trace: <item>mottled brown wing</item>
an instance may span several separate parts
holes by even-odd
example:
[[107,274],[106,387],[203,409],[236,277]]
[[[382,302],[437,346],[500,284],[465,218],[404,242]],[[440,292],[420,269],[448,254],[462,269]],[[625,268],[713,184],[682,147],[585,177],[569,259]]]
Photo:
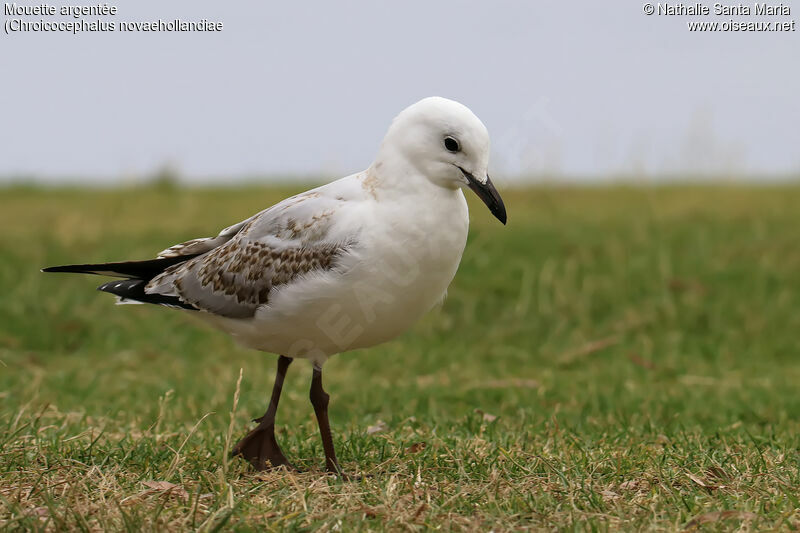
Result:
[[308,191],[287,199],[236,225],[224,230],[217,238],[192,241],[161,252],[164,257],[194,253],[201,254],[169,268],[151,280],[144,289],[148,295],[173,296],[194,307],[227,317],[243,318],[253,316],[259,306],[268,304],[275,288],[298,280],[303,277],[335,268],[339,256],[356,244],[359,229],[350,225],[354,218],[338,218],[343,204],[350,200],[357,200],[363,192],[357,181],[349,192],[346,182],[337,186],[335,194],[328,190],[332,184]]
[[273,289],[310,273],[330,270],[334,265],[337,257],[347,248],[344,244],[322,243],[293,246],[272,245],[244,237],[232,240],[208,253],[176,266],[173,271],[166,271],[161,279],[155,278],[150,284],[154,287],[168,279],[181,300],[200,309],[233,318],[243,318],[253,316],[258,307],[268,303]]

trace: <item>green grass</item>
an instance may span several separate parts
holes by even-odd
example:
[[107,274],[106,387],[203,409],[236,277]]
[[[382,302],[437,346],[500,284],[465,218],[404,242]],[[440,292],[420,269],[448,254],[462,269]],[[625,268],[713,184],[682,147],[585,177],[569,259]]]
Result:
[[[323,457],[308,393],[311,366],[301,361],[290,368],[277,421],[284,452],[306,473],[253,473],[240,461],[223,458],[238,374],[244,369],[232,440],[243,436],[250,418],[262,414],[273,379],[276,357],[239,348],[230,339],[178,312],[146,306],[114,307],[110,296],[93,291],[101,278],[40,274],[40,266],[147,257],[175,242],[211,234],[298,190],[253,188],[181,190],[168,187],[101,191],[12,188],[0,190],[0,525],[9,529],[163,530],[190,529],[391,530],[433,528],[462,530],[569,529],[792,529],[800,526],[800,187],[543,188],[505,192],[510,225],[503,227],[471,199],[472,226],[465,256],[446,303],[395,342],[335,357],[324,367],[335,440],[344,469],[370,476],[350,483],[322,474]],[[386,431],[367,432],[382,421]]]

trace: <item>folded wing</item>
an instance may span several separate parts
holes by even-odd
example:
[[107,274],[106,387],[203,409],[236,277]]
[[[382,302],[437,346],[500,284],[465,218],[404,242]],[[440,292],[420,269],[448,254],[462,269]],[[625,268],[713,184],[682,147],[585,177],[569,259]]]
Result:
[[[274,289],[304,277],[336,268],[338,258],[353,245],[356,236],[342,234],[334,230],[337,209],[344,200],[325,196],[315,190],[288,199],[245,221],[229,239],[207,251],[169,268],[151,280],[143,290],[147,295],[177,298],[186,305],[230,318],[246,318],[254,315],[257,307],[268,304]],[[196,253],[214,244],[213,239],[191,241],[164,251],[161,255],[166,257],[175,253]]]

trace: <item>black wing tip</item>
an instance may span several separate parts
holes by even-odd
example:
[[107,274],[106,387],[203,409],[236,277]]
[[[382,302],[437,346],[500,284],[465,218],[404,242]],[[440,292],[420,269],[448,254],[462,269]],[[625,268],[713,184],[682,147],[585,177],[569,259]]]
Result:
[[122,297],[131,297],[131,291],[136,291],[144,294],[143,288],[146,283],[145,281],[136,279],[128,279],[126,280],[121,280],[106,282],[97,287],[96,290],[110,293]]
[[176,297],[157,294],[149,294],[144,291],[147,284],[147,280],[135,279],[127,279],[108,282],[97,287],[98,291],[106,292],[114,295],[118,297],[122,300],[130,300],[142,303],[161,305],[176,308],[197,311],[198,308],[188,304]]
[[103,266],[101,265],[62,265],[60,266],[47,267],[40,269],[41,272],[46,273],[73,273],[96,274],[90,267],[97,266]]
[[197,254],[183,256],[167,257],[158,257],[153,259],[133,261],[86,264],[78,264],[46,267],[40,270],[46,273],[75,273],[90,274],[121,278],[150,280],[171,266],[184,262],[197,256]]
[[65,272],[65,266],[55,266],[53,267],[45,267],[40,269],[40,272],[46,273]]

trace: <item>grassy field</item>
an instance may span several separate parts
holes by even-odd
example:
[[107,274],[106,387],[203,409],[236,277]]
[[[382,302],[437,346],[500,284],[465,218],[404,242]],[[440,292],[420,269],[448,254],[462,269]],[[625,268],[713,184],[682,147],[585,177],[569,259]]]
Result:
[[[306,473],[253,473],[243,462],[223,457],[225,443],[243,436],[250,418],[262,414],[274,376],[275,356],[246,350],[179,312],[147,306],[114,307],[112,297],[94,291],[101,278],[40,274],[44,265],[147,257],[175,242],[211,234],[302,188],[178,189],[167,187],[99,191],[11,188],[0,191],[0,529],[243,530],[394,530],[436,528],[448,530],[588,529],[747,530],[800,529],[800,187],[543,188],[504,192],[510,225],[503,227],[471,199],[472,228],[464,259],[445,305],[391,344],[335,357],[325,367],[335,441],[344,469],[369,476],[349,483],[323,474],[323,455],[308,394],[311,366],[301,361],[290,367],[278,419],[284,452]],[[240,368],[243,372],[238,405],[232,414]]]

